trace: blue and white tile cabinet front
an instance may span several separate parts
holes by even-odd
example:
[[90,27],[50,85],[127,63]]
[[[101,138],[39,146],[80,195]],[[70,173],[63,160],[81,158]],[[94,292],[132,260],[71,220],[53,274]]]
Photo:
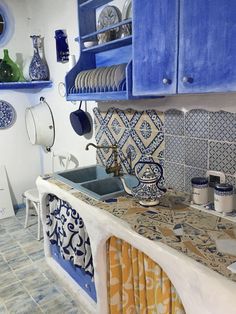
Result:
[[[236,1],[228,0],[199,0],[195,1],[183,0],[152,0],[146,1],[144,5],[142,0],[133,0],[133,95],[156,95],[181,94],[186,93],[190,94],[195,93],[222,92],[236,91]],[[167,79],[166,84],[163,84],[163,79]]]
[[[192,93],[221,92],[236,91],[236,85],[236,1],[228,0],[200,0],[194,1],[184,0],[180,0],[179,60],[178,87],[178,93]],[[190,79],[190,82],[182,82],[187,80]]]
[[151,0],[147,1],[137,0],[133,0],[133,95],[158,95],[175,94],[177,85],[177,69],[178,25],[178,0]]

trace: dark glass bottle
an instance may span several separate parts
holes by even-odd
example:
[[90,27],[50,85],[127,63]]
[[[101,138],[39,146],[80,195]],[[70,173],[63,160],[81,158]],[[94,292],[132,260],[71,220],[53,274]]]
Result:
[[4,49],[4,57],[1,63],[0,64],[0,81],[3,82],[15,82],[19,81],[21,75],[20,70],[18,66],[15,62],[13,62],[9,56],[8,50],[6,49]]

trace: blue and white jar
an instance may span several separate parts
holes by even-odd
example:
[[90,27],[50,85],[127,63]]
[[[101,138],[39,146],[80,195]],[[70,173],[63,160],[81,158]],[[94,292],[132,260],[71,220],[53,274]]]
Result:
[[214,191],[214,205],[215,209],[217,212],[221,212],[228,213],[233,211],[234,209],[234,195],[233,186],[230,184],[223,183],[221,184],[216,184]]
[[204,177],[195,177],[191,179],[192,187],[192,200],[194,204],[200,205],[204,205],[208,203],[208,189],[209,185],[208,183],[208,179]]

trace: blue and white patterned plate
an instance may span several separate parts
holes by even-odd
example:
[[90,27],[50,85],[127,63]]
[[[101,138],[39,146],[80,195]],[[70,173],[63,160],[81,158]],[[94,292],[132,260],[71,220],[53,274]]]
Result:
[[5,101],[1,100],[0,101],[0,129],[3,129],[11,127],[14,123],[16,119],[16,112],[12,105],[11,105]]

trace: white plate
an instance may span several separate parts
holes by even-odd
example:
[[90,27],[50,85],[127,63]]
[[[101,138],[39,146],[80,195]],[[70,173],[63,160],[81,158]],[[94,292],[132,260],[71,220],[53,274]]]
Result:
[[[111,6],[107,5],[109,6],[104,7],[101,12],[98,19],[97,30],[100,30],[118,23],[121,21],[122,15],[119,9],[115,6]],[[118,27],[117,28],[109,30],[103,33],[101,33],[97,35],[99,44],[107,42],[115,39],[120,38],[121,33],[121,29],[122,28]]]
[[98,79],[98,87],[101,88],[102,88],[102,81],[103,71],[106,69],[103,67],[102,66],[99,70],[98,76],[97,81]]
[[126,20],[127,19],[132,18],[132,0],[126,0],[123,7],[122,12],[122,20]]
[[108,87],[107,82],[107,76],[110,69],[110,67],[106,67],[103,72],[101,80],[102,86],[104,88]]
[[117,66],[118,65],[114,65],[113,67],[112,65],[111,74],[110,81],[110,85],[113,89],[115,85],[115,73]]
[[115,84],[116,88],[118,89],[120,83],[125,79],[126,73],[126,68],[127,64],[121,64],[117,66],[116,69],[114,76]]

